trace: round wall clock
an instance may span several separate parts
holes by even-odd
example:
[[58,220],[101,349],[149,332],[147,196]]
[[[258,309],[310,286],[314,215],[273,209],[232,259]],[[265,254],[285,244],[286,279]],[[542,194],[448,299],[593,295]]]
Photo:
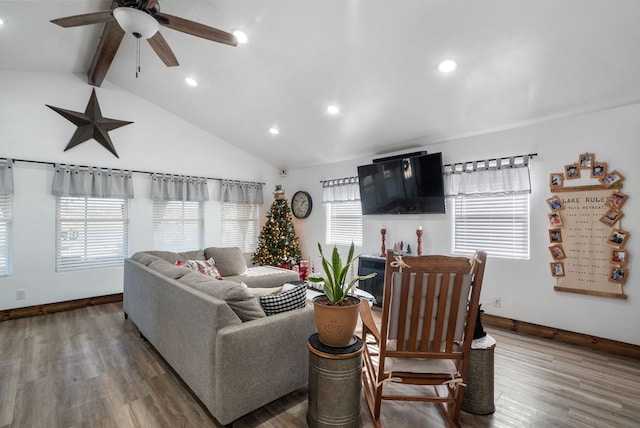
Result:
[[307,218],[310,214],[312,209],[312,199],[309,193],[304,191],[297,191],[293,196],[291,202],[292,212],[295,217],[301,219]]

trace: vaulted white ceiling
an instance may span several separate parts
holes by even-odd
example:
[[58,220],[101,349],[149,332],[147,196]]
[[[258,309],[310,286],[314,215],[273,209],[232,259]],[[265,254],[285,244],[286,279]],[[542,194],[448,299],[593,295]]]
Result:
[[[105,80],[151,102],[282,169],[331,162],[394,151],[465,136],[573,114],[640,102],[640,0],[529,0],[218,0],[196,1],[160,0],[161,11],[228,31],[240,29],[249,36],[249,43],[234,48],[164,28],[160,29],[181,65],[167,69],[145,42],[141,44],[141,75],[135,78],[136,43],[133,36],[126,35]],[[103,24],[64,29],[48,22],[52,19],[110,8],[109,0],[0,0],[0,69],[87,73]],[[438,72],[438,63],[448,57],[458,62],[458,68],[448,75]],[[340,115],[330,116],[325,110],[330,103],[341,107]],[[185,85],[184,77],[192,76],[200,82],[196,88]],[[267,133],[275,125],[281,132],[276,136]]]

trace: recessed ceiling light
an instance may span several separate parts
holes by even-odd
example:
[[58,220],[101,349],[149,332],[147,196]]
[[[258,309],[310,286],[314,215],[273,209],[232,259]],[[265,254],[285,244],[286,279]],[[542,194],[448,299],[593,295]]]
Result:
[[334,115],[338,114],[340,112],[340,108],[338,106],[334,105],[329,105],[326,110],[329,114]]
[[233,31],[233,34],[236,38],[239,44],[244,44],[248,42],[248,38],[247,36],[244,32],[237,30],[238,31]]
[[279,133],[279,129],[276,127],[272,127],[269,129],[269,133],[273,135],[278,135]]
[[190,77],[186,77],[185,80],[186,83],[190,86],[194,86],[194,87],[198,85],[198,83],[194,78]]
[[440,71],[444,73],[448,73],[453,71],[457,68],[457,64],[455,61],[451,60],[445,60],[440,63],[438,67]]
[[4,24],[4,22],[0,17],[0,25]]

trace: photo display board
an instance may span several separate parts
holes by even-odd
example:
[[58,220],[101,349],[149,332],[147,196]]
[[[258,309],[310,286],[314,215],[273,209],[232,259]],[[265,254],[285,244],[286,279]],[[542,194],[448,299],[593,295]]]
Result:
[[[624,246],[629,234],[622,228],[621,221],[623,214],[622,207],[629,197],[621,191],[624,177],[616,171],[610,173],[606,172],[606,163],[595,163],[595,156],[591,154],[583,154],[577,163],[566,166],[564,173],[554,173],[550,175],[550,188],[552,195],[547,200],[549,211],[547,215],[549,229],[550,273],[556,280],[555,290],[600,296],[626,299],[623,287],[629,274],[627,263],[629,255]],[[601,184],[580,186],[566,186],[572,182],[566,172],[575,173],[576,168],[578,177],[582,174],[594,179]],[[589,162],[583,166],[584,155],[589,155]],[[598,167],[594,177],[593,166]]]

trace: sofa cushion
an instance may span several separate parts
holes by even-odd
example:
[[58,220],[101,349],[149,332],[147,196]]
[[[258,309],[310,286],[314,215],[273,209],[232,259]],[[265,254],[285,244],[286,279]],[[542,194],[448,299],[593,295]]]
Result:
[[177,266],[170,263],[164,260],[160,259],[156,259],[151,262],[148,267],[170,278],[174,279],[178,279],[193,271],[189,267]]
[[184,261],[189,260],[197,260],[204,261],[208,259],[209,257],[205,258],[204,250],[202,249],[198,249],[200,250],[196,250],[183,252],[178,253],[179,258]]
[[242,282],[251,288],[255,287],[266,288],[278,286],[288,282],[299,280],[299,274],[291,270],[281,268],[272,266],[256,266],[248,268],[246,272],[240,275],[225,276],[225,279],[237,282]]
[[150,251],[146,251],[147,254],[161,258],[161,259],[173,264],[176,260],[180,259],[178,253],[168,251],[152,250]]
[[241,275],[245,273],[247,269],[246,261],[239,247],[209,247],[204,250],[204,255],[206,259],[213,258],[218,269],[223,276]]
[[283,291],[283,287],[282,286],[276,287],[264,288],[252,287],[248,287],[244,282],[240,284],[247,288],[250,293],[259,298],[259,297],[267,295],[272,295],[281,293]]
[[209,276],[203,275],[198,272],[191,271],[178,280],[179,281],[200,291],[210,295],[218,299],[225,301],[228,305],[243,322],[265,317],[265,313],[262,309],[257,298],[239,283],[223,280],[217,280]]
[[136,261],[147,266],[153,261],[158,259],[160,258],[147,252],[138,252],[134,254],[133,254],[131,258]]
[[178,266],[183,266],[199,272],[202,274],[210,276],[215,278],[219,280],[223,279],[222,275],[221,275],[216,267],[213,259],[203,261],[201,260],[185,260],[187,261],[177,260],[174,264]]
[[261,296],[260,299],[260,304],[262,308],[267,316],[295,309],[304,308],[306,305],[306,285],[300,285],[290,290],[277,294]]

